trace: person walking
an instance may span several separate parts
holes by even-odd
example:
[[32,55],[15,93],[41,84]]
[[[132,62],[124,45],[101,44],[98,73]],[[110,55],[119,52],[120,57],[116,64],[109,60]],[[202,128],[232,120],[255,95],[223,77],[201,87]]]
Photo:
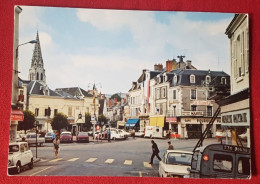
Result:
[[52,140],[53,142],[56,137],[55,131],[53,132],[52,133]]
[[161,159],[158,154],[159,154],[159,150],[157,145],[152,139],[151,141],[152,145],[152,149],[153,153],[152,152],[150,163],[148,163],[152,165],[153,163],[153,158],[156,156],[161,162]]
[[168,141],[168,150],[174,150],[174,148],[172,144],[171,145],[171,141]]
[[111,139],[111,133],[110,128],[107,133],[108,141],[109,142],[111,142],[110,137]]
[[56,136],[56,137],[53,141],[54,148],[55,158],[59,157],[58,156],[60,141],[59,136]]

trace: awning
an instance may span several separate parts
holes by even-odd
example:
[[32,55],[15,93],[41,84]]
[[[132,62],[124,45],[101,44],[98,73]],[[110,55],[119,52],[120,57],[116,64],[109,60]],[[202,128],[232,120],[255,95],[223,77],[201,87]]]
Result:
[[126,127],[134,127],[139,120],[140,119],[128,119],[128,121],[126,123]]
[[157,116],[155,117],[150,117],[150,126],[157,126],[164,127],[164,124],[165,116]]
[[11,112],[11,121],[23,121],[24,119],[24,115],[22,111],[20,110],[16,110],[12,109]]

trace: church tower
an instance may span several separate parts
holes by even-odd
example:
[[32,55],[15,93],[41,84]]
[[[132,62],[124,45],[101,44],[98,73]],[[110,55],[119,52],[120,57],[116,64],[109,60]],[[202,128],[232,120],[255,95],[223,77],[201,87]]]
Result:
[[37,43],[35,44],[32,59],[31,64],[31,68],[29,70],[29,80],[34,81],[36,80],[44,85],[46,85],[46,79],[44,65],[42,57],[41,49],[40,44],[39,35],[37,30],[37,34],[36,37]]

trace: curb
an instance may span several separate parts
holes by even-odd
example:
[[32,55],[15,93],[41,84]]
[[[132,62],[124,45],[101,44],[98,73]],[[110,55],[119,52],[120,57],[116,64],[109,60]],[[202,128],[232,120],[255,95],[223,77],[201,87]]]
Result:
[[33,158],[33,162],[35,163],[40,161],[42,159],[38,158]]

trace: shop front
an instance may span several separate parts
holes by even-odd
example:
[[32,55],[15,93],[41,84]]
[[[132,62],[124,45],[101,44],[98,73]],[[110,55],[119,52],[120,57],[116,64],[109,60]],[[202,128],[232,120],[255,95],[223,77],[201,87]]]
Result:
[[133,129],[138,128],[139,124],[139,119],[128,119],[128,121],[126,123],[126,129]]
[[18,121],[23,121],[24,119],[24,115],[22,111],[18,109],[11,109],[10,125],[10,134],[9,141],[12,142],[16,142],[16,134],[18,123]]
[[140,122],[140,130],[143,131],[145,130],[145,127],[149,125],[149,115],[145,115],[147,116],[139,116]]

